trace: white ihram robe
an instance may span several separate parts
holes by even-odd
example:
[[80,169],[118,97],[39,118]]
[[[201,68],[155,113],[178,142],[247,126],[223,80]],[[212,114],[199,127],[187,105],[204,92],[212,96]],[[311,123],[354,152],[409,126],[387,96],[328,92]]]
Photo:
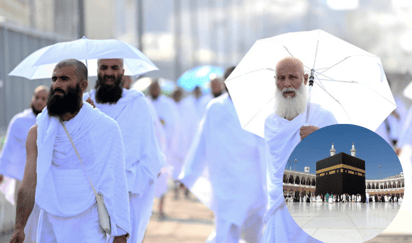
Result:
[[105,205],[110,216],[111,230],[110,243],[117,236],[131,233],[130,226],[130,215],[125,168],[125,162],[123,142],[120,129],[117,123],[97,109],[92,108],[89,104],[84,102],[77,115],[65,123],[68,131],[83,162],[84,168],[79,160],[73,147],[58,118],[49,116],[46,108],[37,118],[37,147],[38,151],[37,162],[37,182],[35,200],[41,209],[38,227],[37,242],[47,243],[52,242],[66,243],[79,242],[87,243],[106,242],[106,235],[100,227],[95,195],[86,176],[86,172],[97,192],[103,195]]
[[[162,165],[163,166],[165,165],[166,157],[165,158],[166,148],[166,139],[165,132],[163,126],[160,122],[159,118],[155,109],[150,99],[146,97],[152,117],[154,123],[154,127],[158,144],[161,151]],[[155,188],[155,197],[159,198],[166,192],[168,187],[167,182],[168,175],[169,173],[166,167],[163,167],[156,181]]]
[[[200,129],[194,139],[180,176],[180,181],[188,187],[190,191],[214,212],[216,224],[216,236],[209,242],[237,242],[241,230],[246,233],[246,240],[250,242],[260,242],[264,212],[266,204],[264,171],[265,165],[264,140],[257,136],[242,129],[232,102],[226,93],[209,103],[205,116],[201,123]],[[232,234],[232,230],[237,231]]]
[[157,182],[156,189],[156,197],[160,198],[164,194],[167,192],[167,178],[171,169],[171,162],[173,157],[172,144],[173,138],[179,134],[176,134],[179,119],[179,115],[175,103],[172,99],[167,97],[161,94],[156,100],[151,99],[152,104],[155,109],[164,130],[166,139],[166,147],[165,156],[166,160],[165,167],[167,167],[162,170],[167,172],[162,174]]
[[[131,236],[127,242],[141,242],[150,219],[154,199],[155,181],[162,165],[161,151],[157,142],[152,117],[149,106],[145,97],[140,91],[123,89],[122,97],[118,100],[116,104],[101,104],[96,102],[95,97],[95,90],[91,90],[91,98],[98,109],[116,121],[120,128],[122,135],[124,145],[127,183],[130,200],[130,208]],[[84,99],[89,98],[86,92]]]
[[[320,242],[313,238],[303,231],[293,219],[286,206],[283,199],[283,183],[282,181],[285,167],[290,155],[301,140],[300,135],[300,128],[306,123],[306,111],[290,121],[280,117],[273,113],[266,119],[265,126],[265,138],[267,146],[267,176],[269,199],[269,209],[266,213],[265,218],[266,225],[263,240],[264,243],[302,242]],[[322,109],[318,104],[311,104],[310,113],[309,124],[320,128],[330,125],[336,124],[336,120],[330,111]]]
[[[17,200],[17,193],[20,183],[23,178],[26,161],[26,141],[29,129],[36,123],[36,116],[31,109],[27,109],[22,112],[15,115],[10,122],[8,128],[4,146],[1,151],[0,156],[0,174],[6,177],[14,178],[10,180],[15,180],[15,183],[10,183],[10,186],[14,186],[13,190],[4,189],[11,193],[11,195],[6,195],[12,204],[16,204]],[[26,237],[24,242],[28,243],[31,242],[35,242],[36,238],[37,224],[38,218],[40,211],[38,205],[35,205],[26,225],[24,233],[25,232]]]
[[184,162],[185,160],[193,139],[197,131],[198,120],[196,115],[194,115],[196,111],[195,110],[194,106],[190,100],[186,98],[177,103],[176,104],[179,114],[180,119],[177,126],[176,135],[173,139],[172,144],[172,157],[171,164],[173,168],[173,172],[172,175],[173,179],[177,180]]

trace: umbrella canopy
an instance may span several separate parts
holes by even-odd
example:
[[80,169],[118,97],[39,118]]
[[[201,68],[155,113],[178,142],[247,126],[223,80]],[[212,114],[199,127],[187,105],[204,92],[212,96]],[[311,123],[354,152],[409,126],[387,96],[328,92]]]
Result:
[[51,78],[53,70],[56,64],[64,59],[73,58],[84,62],[88,66],[89,76],[97,76],[97,60],[101,59],[122,58],[124,62],[125,75],[132,76],[140,75],[150,71],[157,70],[157,67],[142,53],[136,48],[122,41],[110,39],[108,40],[91,40],[84,37],[81,39],[67,42],[63,42],[41,48],[27,57],[17,66],[10,72],[9,76],[18,76],[30,79],[34,79]]
[[275,69],[277,62],[286,57],[296,57],[303,62],[306,73],[313,74],[314,82],[310,102],[320,104],[324,108],[332,112],[339,123],[347,123],[362,126],[374,131],[396,107],[395,102],[384,73],[380,59],[376,56],[321,30],[290,33],[256,41],[255,43],[225,82],[232,98],[242,126],[246,130],[263,137],[264,131],[264,120],[274,111],[275,105],[274,95],[276,90]]
[[200,66],[190,69],[180,76],[177,82],[177,85],[181,87],[185,90],[191,92],[189,91],[193,91],[196,86],[197,86],[201,87],[203,92],[209,92],[210,87],[207,85],[209,81],[215,77],[219,76],[223,76],[224,72],[224,69],[220,67],[212,66],[209,65],[205,66]]

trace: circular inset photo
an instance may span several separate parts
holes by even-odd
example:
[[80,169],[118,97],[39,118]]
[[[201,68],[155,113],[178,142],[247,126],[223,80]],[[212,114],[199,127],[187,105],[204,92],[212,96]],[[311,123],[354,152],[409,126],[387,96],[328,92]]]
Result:
[[288,161],[283,178],[283,191],[286,204],[289,211],[296,223],[306,232],[313,237],[324,242],[364,242],[373,238],[382,232],[394,219],[402,203],[404,194],[404,178],[400,161],[392,148],[379,135],[365,128],[353,125],[344,125],[340,124],[326,127],[316,131],[301,141],[292,153]]

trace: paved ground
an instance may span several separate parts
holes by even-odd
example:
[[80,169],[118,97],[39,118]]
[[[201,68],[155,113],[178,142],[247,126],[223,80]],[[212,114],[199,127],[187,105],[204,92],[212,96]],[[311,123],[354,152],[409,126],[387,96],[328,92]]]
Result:
[[[153,215],[148,227],[144,243],[176,243],[178,242],[189,243],[205,242],[207,238],[214,228],[213,217],[213,213],[206,207],[196,200],[193,196],[189,199],[184,199],[181,197],[178,201],[172,198],[173,194],[169,193],[166,198],[165,210],[166,218],[160,219],[157,213],[157,206],[158,200],[155,201],[153,209]],[[378,236],[368,241],[368,243],[407,242],[412,242],[412,234],[410,229],[412,216],[412,211],[404,211],[401,209],[393,222]],[[12,234],[0,236],[0,243],[8,243]]]
[[347,242],[355,243],[356,242],[361,243],[371,239],[380,234],[393,220],[400,209],[400,205],[391,203],[373,203],[368,204],[362,203],[314,203],[288,202],[287,205],[289,211],[294,219],[308,234],[321,241],[342,243]]
[[201,203],[196,200],[194,196],[190,196],[190,199],[186,199],[182,196],[177,200],[173,199],[173,193],[167,193],[164,211],[166,215],[165,219],[160,219],[157,212],[158,200],[155,200],[154,204],[152,217],[147,229],[145,238],[143,242],[146,243],[178,243],[176,242],[189,243],[204,243],[214,228],[214,220],[213,212]]

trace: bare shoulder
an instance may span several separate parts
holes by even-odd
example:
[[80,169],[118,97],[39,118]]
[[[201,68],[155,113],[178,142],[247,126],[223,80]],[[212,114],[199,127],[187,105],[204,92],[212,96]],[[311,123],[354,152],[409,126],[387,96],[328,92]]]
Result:
[[31,149],[36,148],[37,142],[36,143],[37,137],[37,124],[36,124],[32,126],[29,131],[28,134],[26,142],[26,150],[27,150]]
[[29,131],[28,134],[27,140],[32,139],[37,139],[37,124],[36,124],[32,126]]

